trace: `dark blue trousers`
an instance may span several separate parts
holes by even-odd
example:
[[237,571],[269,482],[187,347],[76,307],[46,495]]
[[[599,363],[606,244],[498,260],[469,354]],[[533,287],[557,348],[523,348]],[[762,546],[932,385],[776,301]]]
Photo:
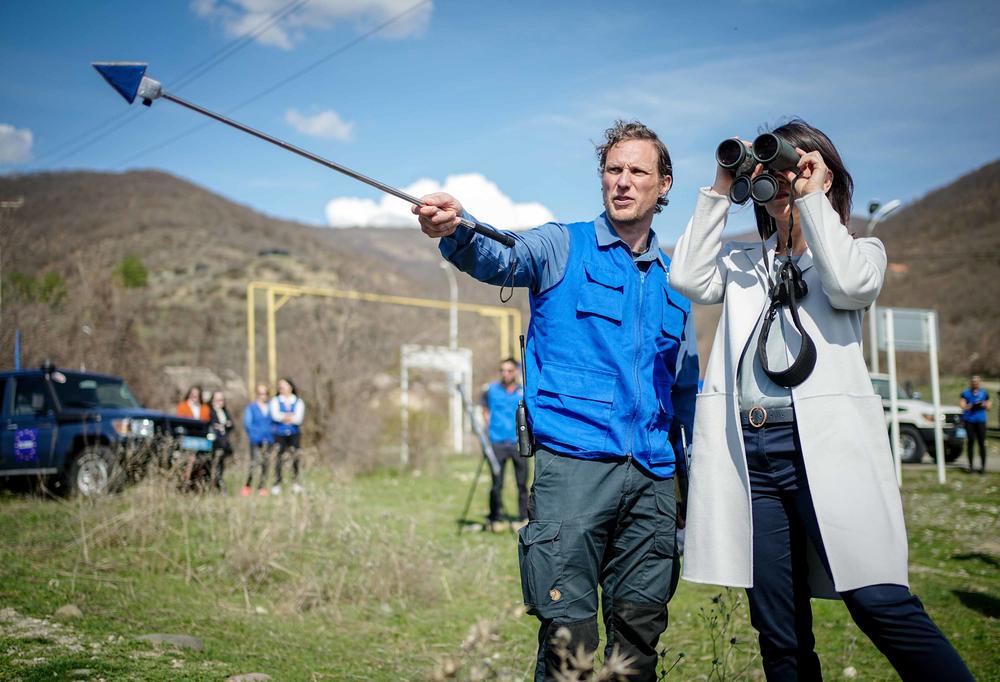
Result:
[[[751,487],[753,523],[753,588],[747,590],[752,624],[758,634],[764,670],[768,680],[822,680],[820,662],[815,652],[806,555],[807,539],[815,546],[828,573],[829,569],[807,481],[797,431],[793,423],[760,428],[744,427],[743,434]],[[839,593],[855,622],[887,658],[903,680],[974,680],[961,658],[927,614],[918,598],[902,585],[879,584]]]

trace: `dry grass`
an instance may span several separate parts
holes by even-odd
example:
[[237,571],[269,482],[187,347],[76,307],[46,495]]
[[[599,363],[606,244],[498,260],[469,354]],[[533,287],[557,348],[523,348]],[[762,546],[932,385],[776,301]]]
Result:
[[442,596],[442,583],[424,578],[439,571],[439,558],[419,539],[415,522],[385,525],[355,518],[347,495],[307,495],[245,500],[214,495],[181,494],[170,476],[151,476],[116,499],[92,501],[77,500],[66,503],[76,518],[77,536],[68,549],[78,552],[83,566],[110,565],[125,554],[132,569],[153,573],[183,575],[185,583],[211,583],[230,593],[242,594],[249,611],[257,594],[266,591],[276,613],[317,612],[336,617],[345,605],[367,602],[390,602],[402,605],[427,603]]

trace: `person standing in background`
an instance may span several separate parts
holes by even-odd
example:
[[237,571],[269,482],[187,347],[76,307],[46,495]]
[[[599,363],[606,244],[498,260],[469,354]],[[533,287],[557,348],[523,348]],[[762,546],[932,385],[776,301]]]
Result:
[[252,483],[255,470],[258,470],[258,494],[265,497],[268,493],[266,483],[268,460],[269,454],[274,442],[274,425],[271,418],[269,389],[263,384],[259,384],[255,390],[255,400],[247,405],[243,414],[243,424],[247,435],[249,446],[249,469],[245,484],[241,491],[241,496],[248,496],[252,494]]
[[[185,398],[176,407],[176,414],[181,417],[195,419],[205,422],[209,421],[209,407],[202,402],[203,393],[200,386],[190,386]],[[191,480],[196,460],[196,453],[188,451],[186,455],[180,483],[182,488],[187,489],[191,487]]]
[[981,462],[979,473],[984,475],[986,464],[986,447],[985,440],[988,412],[991,407],[991,402],[988,392],[981,388],[981,376],[973,375],[970,379],[970,386],[960,394],[960,407],[964,410],[963,419],[967,433],[967,454],[969,463],[968,472],[972,473],[974,469],[974,446],[978,443]]
[[506,358],[500,364],[500,380],[489,385],[483,396],[482,404],[484,418],[493,450],[500,467],[500,474],[492,474],[492,487],[490,492],[488,521],[491,530],[498,531],[506,529],[502,501],[502,493],[507,460],[512,462],[518,491],[518,528],[526,524],[528,519],[527,461],[518,455],[516,441],[516,412],[519,401],[523,399],[523,387],[517,382],[519,365],[513,358]]
[[189,389],[184,400],[179,403],[176,408],[176,413],[178,416],[201,420],[208,422],[210,417],[208,406],[202,402],[202,389],[198,386],[192,386]]
[[271,419],[274,424],[275,442],[278,448],[275,461],[275,482],[270,494],[277,495],[281,494],[283,460],[286,453],[291,454],[293,473],[292,493],[298,494],[304,491],[299,481],[300,471],[300,428],[304,418],[305,403],[296,395],[294,384],[289,379],[283,378],[278,381],[278,395],[271,399],[270,408]]
[[211,432],[215,434],[212,464],[212,486],[221,493],[225,493],[223,480],[226,461],[233,453],[233,449],[229,441],[229,433],[235,428],[227,407],[224,393],[218,390],[212,394],[209,424]]

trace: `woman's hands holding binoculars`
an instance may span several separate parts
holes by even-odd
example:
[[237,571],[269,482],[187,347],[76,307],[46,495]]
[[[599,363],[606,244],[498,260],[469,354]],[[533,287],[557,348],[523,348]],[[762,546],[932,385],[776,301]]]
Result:
[[790,182],[794,182],[795,196],[800,197],[818,191],[825,194],[829,189],[832,183],[832,175],[819,151],[806,152],[796,146],[795,150],[800,156],[797,166],[798,170],[798,175],[792,172],[786,172],[786,178]]

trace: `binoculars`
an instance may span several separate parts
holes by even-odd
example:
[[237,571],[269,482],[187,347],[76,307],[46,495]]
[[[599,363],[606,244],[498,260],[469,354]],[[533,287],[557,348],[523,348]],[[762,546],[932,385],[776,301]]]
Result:
[[[725,140],[717,147],[716,158],[719,165],[733,173],[735,177],[729,192],[729,199],[735,204],[743,204],[751,198],[758,204],[765,204],[774,199],[779,190],[779,183],[774,173],[796,170],[800,158],[794,147],[772,133],[764,133],[755,139],[749,149],[742,140],[735,138]],[[755,177],[751,176],[758,162],[764,167],[763,172]]]

